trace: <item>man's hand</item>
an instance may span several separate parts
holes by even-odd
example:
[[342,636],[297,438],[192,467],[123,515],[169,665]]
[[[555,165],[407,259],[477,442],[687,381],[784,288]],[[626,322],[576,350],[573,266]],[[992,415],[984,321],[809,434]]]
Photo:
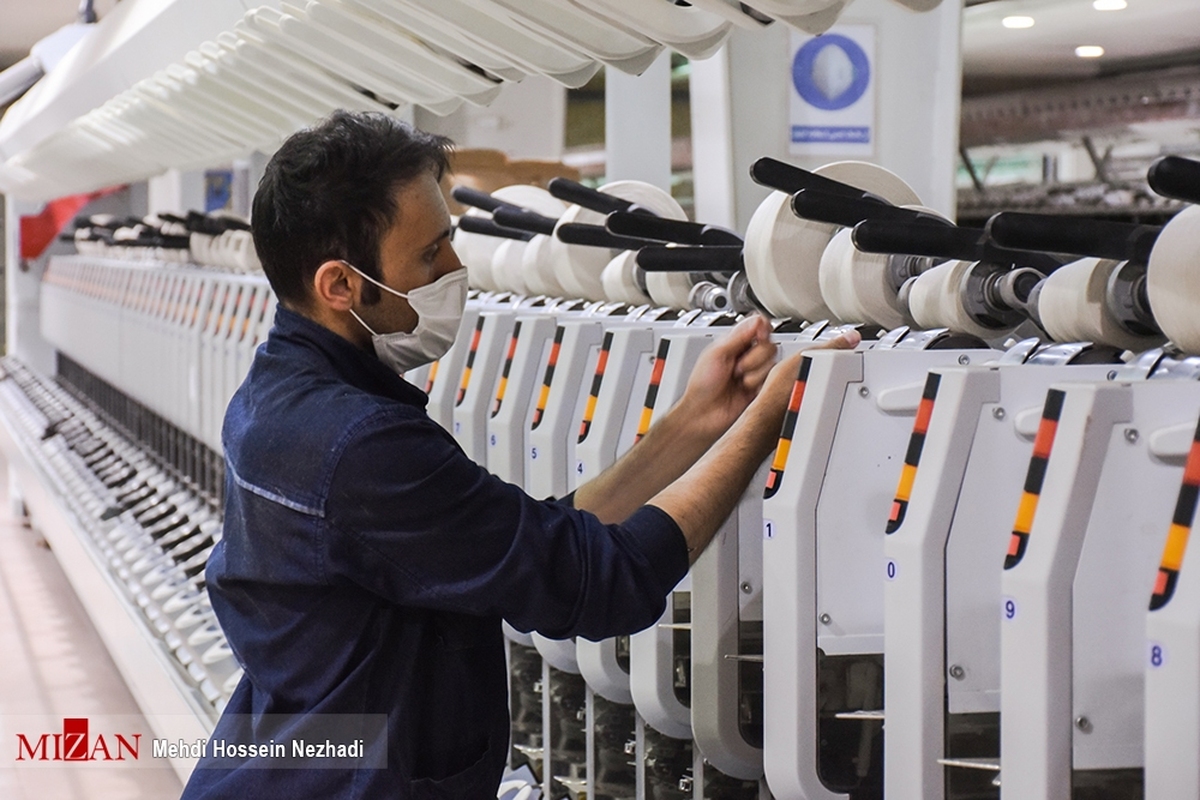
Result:
[[[769,341],[770,327],[765,319],[757,315],[742,322],[702,353],[680,402],[610,468],[578,488],[575,494],[575,507],[595,513],[605,523],[619,522],[682,476],[736,423],[737,428],[724,438],[738,454],[715,460],[702,490],[667,492],[664,509],[673,515],[688,513],[670,500],[671,494],[719,513],[715,522],[693,522],[692,518],[676,517],[692,545],[706,542],[729,511],[726,503],[736,502],[757,466],[776,444],[784,414],[799,367],[799,354],[776,365],[777,347]],[[851,348],[859,342],[859,334],[853,333],[808,349]],[[722,475],[736,491],[731,496],[723,487],[716,498],[699,499],[705,490],[709,492]]]
[[728,429],[758,394],[777,360],[777,346],[770,341],[770,325],[764,316],[754,315],[743,320],[705,350],[698,360],[678,405],[689,425],[694,425],[696,431],[713,441]]
[[[746,410],[729,429],[694,466],[652,498],[649,502],[672,516],[684,534],[693,563],[708,545],[716,531],[735,507],[759,466],[776,445],[789,399],[798,374],[802,353],[796,353],[775,366]],[[808,351],[816,349],[851,349],[862,339],[856,331],[852,331],[833,340],[809,347]]]
[[771,369],[760,393],[754,402],[756,409],[760,408],[766,414],[779,419],[774,425],[776,435],[781,426],[799,371],[801,358],[814,350],[827,349],[852,349],[860,343],[861,335],[854,329],[834,339],[807,347],[780,362]]

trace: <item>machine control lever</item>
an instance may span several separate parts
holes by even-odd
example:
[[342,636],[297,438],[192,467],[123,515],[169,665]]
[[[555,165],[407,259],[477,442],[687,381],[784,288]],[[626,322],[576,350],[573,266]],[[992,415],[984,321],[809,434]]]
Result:
[[964,228],[947,224],[912,224],[907,222],[881,219],[868,219],[856,225],[851,236],[856,248],[867,253],[902,254],[971,261],[983,261],[1033,268],[1047,275],[1067,260],[1050,254],[1002,248],[990,241],[983,229]]
[[1147,177],[1150,187],[1159,195],[1195,204],[1200,203],[1200,162],[1178,156],[1164,156],[1153,163],[1149,169]]
[[1001,247],[1059,253],[1067,253],[1122,261],[1128,260],[1146,264],[1162,227],[1156,226],[1018,212],[1000,212],[989,220],[986,228],[989,238]]
[[654,213],[627,200],[602,192],[566,178],[559,177],[551,180],[547,187],[551,195],[565,202],[572,203],[602,214],[608,214],[619,211],[653,214]]
[[738,246],[723,245],[711,246],[685,246],[651,245],[639,248],[636,259],[637,265],[647,272],[713,272],[722,273],[737,272],[743,269],[742,247]]
[[730,245],[741,246],[744,240],[734,232],[723,228],[682,220],[676,220],[624,212],[614,212],[607,217],[606,226],[609,231],[615,234],[630,236],[688,245]]
[[505,203],[488,193],[462,185],[455,185],[451,191],[452,197],[460,204],[491,212],[503,207],[510,207],[510,204]]
[[797,191],[791,201],[792,211],[800,218],[825,223],[850,227],[868,219],[881,219],[917,223],[937,224],[945,222],[936,216],[913,209],[902,208],[858,197],[857,198],[813,188]]
[[837,181],[769,157],[762,157],[751,165],[750,174],[753,180],[761,185],[791,194],[807,189],[814,189],[858,199],[865,199],[885,205],[890,205],[886,200],[856,187]]
[[567,223],[558,226],[554,232],[559,240],[568,244],[608,248],[615,250],[637,250],[648,244],[651,240],[630,237],[618,236],[611,233],[603,226],[578,223]]
[[505,227],[526,231],[531,233],[549,235],[553,234],[557,220],[530,210],[509,206],[503,206],[496,209],[493,213],[493,220],[498,224]]
[[522,241],[529,241],[534,237],[534,233],[502,226],[491,220],[481,217],[469,216],[465,215],[459,218],[457,227],[466,232],[502,238],[512,239]]

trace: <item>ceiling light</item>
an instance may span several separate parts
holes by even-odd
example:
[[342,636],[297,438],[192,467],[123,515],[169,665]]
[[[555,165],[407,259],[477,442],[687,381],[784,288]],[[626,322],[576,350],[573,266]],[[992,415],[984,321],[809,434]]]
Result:
[[1035,24],[1035,20],[1031,17],[1027,16],[1009,16],[1002,19],[1002,26],[1011,29],[1019,29],[1030,28]]
[[1093,9],[1100,11],[1112,11],[1127,9],[1127,4],[1126,0],[1094,0],[1093,5]]
[[1103,56],[1105,52],[1103,47],[1095,45],[1080,46],[1075,48],[1075,53],[1077,57],[1084,58],[1097,58]]

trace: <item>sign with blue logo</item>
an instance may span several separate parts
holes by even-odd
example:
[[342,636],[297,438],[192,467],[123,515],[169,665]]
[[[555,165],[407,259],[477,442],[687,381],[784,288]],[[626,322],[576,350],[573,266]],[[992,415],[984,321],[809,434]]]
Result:
[[828,32],[815,38],[794,32],[791,64],[790,153],[796,155],[839,155],[874,156],[875,124],[875,28],[870,25],[843,24],[834,27]]

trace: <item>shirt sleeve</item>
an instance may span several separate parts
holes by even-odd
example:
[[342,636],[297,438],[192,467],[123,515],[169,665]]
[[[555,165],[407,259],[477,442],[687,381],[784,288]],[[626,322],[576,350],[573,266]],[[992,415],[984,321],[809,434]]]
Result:
[[502,617],[519,630],[535,630],[554,639],[575,636],[598,639],[640,631],[661,618],[666,596],[688,569],[686,542],[676,522],[661,509],[645,505],[620,525],[604,525],[593,515],[559,501],[539,501],[494,476],[468,458],[446,432],[423,414],[388,411],[372,419],[348,443],[332,476],[326,509],[329,534],[324,544],[325,571],[330,580],[349,580],[398,604]]

